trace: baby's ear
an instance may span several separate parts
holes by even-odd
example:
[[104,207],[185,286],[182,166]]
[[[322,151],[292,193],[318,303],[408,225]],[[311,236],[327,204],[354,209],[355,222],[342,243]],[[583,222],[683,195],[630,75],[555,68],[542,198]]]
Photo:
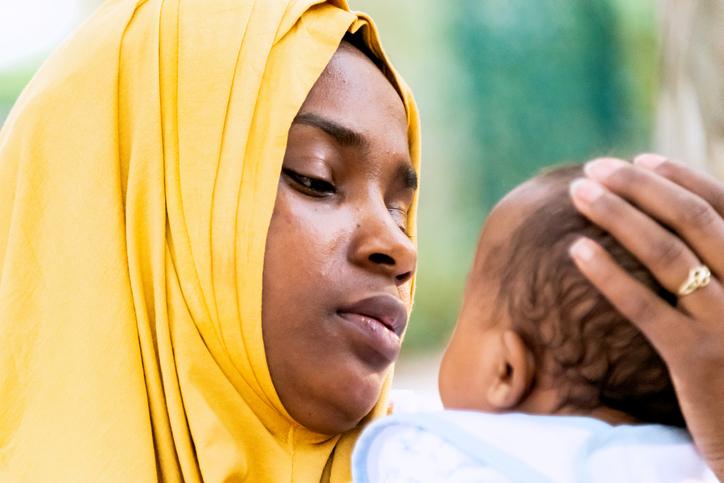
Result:
[[500,351],[494,381],[489,387],[487,397],[489,403],[499,411],[511,410],[518,406],[524,401],[533,379],[535,372],[535,364],[531,352],[519,334],[513,330],[508,329],[501,332]]

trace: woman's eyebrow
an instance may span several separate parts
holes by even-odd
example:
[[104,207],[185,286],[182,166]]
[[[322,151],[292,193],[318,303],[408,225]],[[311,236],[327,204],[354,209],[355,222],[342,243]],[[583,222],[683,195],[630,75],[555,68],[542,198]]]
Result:
[[[339,145],[345,147],[355,147],[366,149],[369,145],[368,139],[361,133],[342,125],[337,122],[314,113],[308,112],[298,114],[291,124],[303,124],[318,128],[334,138]],[[397,178],[402,179],[406,189],[416,190],[418,186],[418,177],[416,172],[412,166],[408,163],[403,163],[398,169],[396,174]]]
[[369,144],[364,135],[354,130],[344,126],[334,121],[313,113],[301,113],[296,116],[292,124],[303,124],[315,127],[323,131],[335,139],[340,146],[347,147],[367,148]]

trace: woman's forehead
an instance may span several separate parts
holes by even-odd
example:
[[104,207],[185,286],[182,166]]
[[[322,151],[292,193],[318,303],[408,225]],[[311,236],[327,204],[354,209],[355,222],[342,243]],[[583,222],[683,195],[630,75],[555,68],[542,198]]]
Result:
[[357,49],[347,44],[336,51],[333,58],[308,95],[295,121],[303,120],[305,124],[323,125],[345,144],[371,155],[394,159],[411,165],[408,136],[408,122],[404,105],[397,92],[387,78],[372,61]]
[[364,114],[375,115],[402,128],[406,136],[407,126],[407,115],[404,104],[396,89],[382,71],[362,52],[347,42],[342,43],[310,92],[302,108],[313,106],[317,108],[334,109],[340,114],[346,113],[348,117],[354,118]]

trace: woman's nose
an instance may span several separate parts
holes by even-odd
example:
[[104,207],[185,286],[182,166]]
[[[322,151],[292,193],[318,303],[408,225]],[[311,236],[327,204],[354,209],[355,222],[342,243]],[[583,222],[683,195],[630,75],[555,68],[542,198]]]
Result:
[[386,209],[371,216],[364,217],[359,220],[351,250],[351,255],[354,263],[362,266],[368,270],[376,273],[380,273],[393,279],[396,285],[402,285],[410,279],[415,271],[417,255],[417,249],[415,245],[405,232],[400,228]]

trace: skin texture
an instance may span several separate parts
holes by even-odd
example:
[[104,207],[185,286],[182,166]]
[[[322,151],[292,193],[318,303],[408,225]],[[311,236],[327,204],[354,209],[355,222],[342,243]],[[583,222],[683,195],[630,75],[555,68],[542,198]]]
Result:
[[484,226],[478,245],[473,267],[468,277],[461,311],[452,336],[442,361],[439,376],[439,386],[442,402],[446,408],[469,409],[490,412],[510,411],[522,402],[534,368],[525,348],[517,334],[510,330],[511,324],[507,312],[499,309],[496,299],[499,288],[497,276],[486,276],[491,272],[498,272],[491,264],[501,259],[495,253],[505,256],[505,246],[511,235],[527,214],[537,206],[537,201],[541,196],[541,186],[529,182],[517,188],[506,196],[491,212]]
[[565,399],[564,386],[553,378],[551,368],[539,367],[532,352],[521,337],[515,330],[507,310],[501,306],[499,298],[501,265],[509,258],[509,244],[514,232],[525,219],[550,198],[551,184],[537,179],[533,179],[517,187],[499,202],[490,213],[482,230],[473,267],[468,278],[462,308],[452,337],[443,358],[439,375],[439,385],[442,402],[448,408],[477,410],[487,412],[519,411],[535,414],[571,414],[592,416],[614,424],[634,421],[631,417],[618,411],[602,406],[584,409],[560,404]]
[[[724,272],[724,185],[711,177],[657,155],[646,154],[636,158],[633,164],[610,158],[595,160],[586,165],[587,178],[574,181],[571,186],[571,196],[578,210],[613,235],[633,254],[640,259],[666,288],[675,292],[694,266],[704,262],[712,271],[712,281],[708,286],[681,298],[677,308],[671,307],[625,273],[600,246],[588,239],[580,239],[573,244],[570,251],[578,267],[621,313],[638,326],[659,352],[668,366],[689,429],[697,446],[719,478],[724,480],[724,337],[724,290],[721,283]],[[670,227],[675,234],[663,229],[661,223]]]
[[416,265],[416,248],[405,232],[408,211],[413,200],[416,180],[409,156],[406,115],[402,101],[390,82],[365,55],[344,42],[309,94],[289,132],[289,137],[265,254],[262,319],[265,348],[273,383],[285,408],[295,420],[307,428],[325,434],[339,434],[355,427],[376,403],[389,368],[399,353],[400,336],[381,325],[358,317],[344,318],[339,313],[346,307],[368,297],[382,295],[400,306],[405,324],[410,305],[410,281]]

